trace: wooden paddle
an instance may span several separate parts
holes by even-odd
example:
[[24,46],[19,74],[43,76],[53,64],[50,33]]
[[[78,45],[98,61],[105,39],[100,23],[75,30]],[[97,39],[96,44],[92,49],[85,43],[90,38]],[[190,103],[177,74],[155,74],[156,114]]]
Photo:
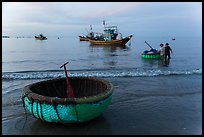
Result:
[[74,98],[74,95],[73,90],[69,81],[66,68],[66,64],[70,63],[68,62],[67,62],[60,67],[60,68],[64,67],[66,77],[67,89],[66,94],[67,92],[67,97],[71,97]]
[[146,44],[152,49],[153,49],[149,44],[145,41]]

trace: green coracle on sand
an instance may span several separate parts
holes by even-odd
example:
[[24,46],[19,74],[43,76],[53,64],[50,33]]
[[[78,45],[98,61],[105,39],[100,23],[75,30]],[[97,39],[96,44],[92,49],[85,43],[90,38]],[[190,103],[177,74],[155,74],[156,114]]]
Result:
[[73,78],[70,78],[70,82],[72,86],[74,92],[75,98],[70,98],[66,97],[66,82],[65,78],[54,79],[40,82],[28,85],[24,88],[23,99],[24,107],[36,118],[42,120],[46,122],[67,123],[78,123],[88,121],[97,117],[101,115],[102,113],[108,106],[111,102],[113,89],[111,83],[107,81],[100,79],[81,77],[77,77]]

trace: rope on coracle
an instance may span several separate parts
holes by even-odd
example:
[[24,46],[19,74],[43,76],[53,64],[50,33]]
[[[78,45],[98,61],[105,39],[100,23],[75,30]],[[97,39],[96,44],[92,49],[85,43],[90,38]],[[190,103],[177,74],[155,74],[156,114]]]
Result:
[[36,110],[37,116],[40,120],[40,117],[38,111],[38,102],[36,102]]
[[[43,122],[44,120],[44,119],[42,111],[42,106],[41,102],[36,101],[37,106],[36,104],[36,110],[38,118],[42,120]],[[40,111],[41,117],[40,117],[38,109],[38,103],[40,106]]]
[[[52,99],[51,101],[52,103],[51,103],[53,106],[56,112],[58,118],[60,122],[61,123],[66,125],[66,123],[60,118],[57,107],[59,105],[57,103],[53,103],[53,101]],[[76,107],[75,105],[75,108],[77,120],[78,122],[78,117]]]
[[58,118],[61,123],[64,123],[60,117],[58,112],[57,107],[58,104],[52,102],[54,101],[51,99],[51,103],[53,106],[56,112]]
[[42,104],[40,103],[41,116],[42,121],[45,121],[44,118],[42,111]]
[[54,108],[56,112],[57,116],[61,123],[63,123],[63,122],[58,113],[57,106],[54,106]]
[[75,104],[75,108],[77,120],[78,122],[78,116],[76,106]]
[[[43,121],[45,121],[43,114],[42,107],[41,101],[40,103],[38,100],[35,100],[36,102],[36,111],[37,117],[34,113],[34,105],[33,105],[34,103],[34,99],[32,98],[30,98],[30,100],[29,104],[31,104],[31,112],[34,117],[38,119],[38,118]],[[57,108],[58,104],[51,99],[51,104],[54,108],[55,112],[56,110],[57,118],[59,119],[60,123],[65,124],[62,119],[61,119]],[[24,96],[22,100],[23,100],[23,105],[26,116],[26,120],[25,121],[22,129],[24,129],[25,125],[27,121],[27,114],[29,113],[27,113],[24,100],[25,96]],[[38,107],[40,104],[40,111],[39,113]],[[40,115],[41,112],[41,117]],[[78,116],[77,119],[78,121]],[[76,108],[75,109],[76,111]],[[77,115],[77,112],[76,113]]]

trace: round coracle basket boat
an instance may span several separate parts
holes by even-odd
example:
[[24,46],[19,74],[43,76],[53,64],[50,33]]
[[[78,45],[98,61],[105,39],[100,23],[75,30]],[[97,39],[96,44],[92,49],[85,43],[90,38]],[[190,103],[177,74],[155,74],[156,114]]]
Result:
[[160,59],[161,57],[160,53],[157,51],[152,52],[150,51],[144,51],[141,55],[142,58],[147,59]]
[[160,59],[161,58],[160,54],[141,54],[141,57],[145,59]]
[[32,84],[24,87],[24,92],[22,98],[24,106],[34,117],[41,120],[46,122],[65,123],[78,123],[88,121],[97,117],[101,115],[103,111],[107,108],[111,101],[112,95],[113,87],[111,83],[105,80],[93,78],[81,77],[71,77],[69,79],[74,93],[74,97],[67,97],[66,92],[66,78],[61,78],[53,79]]

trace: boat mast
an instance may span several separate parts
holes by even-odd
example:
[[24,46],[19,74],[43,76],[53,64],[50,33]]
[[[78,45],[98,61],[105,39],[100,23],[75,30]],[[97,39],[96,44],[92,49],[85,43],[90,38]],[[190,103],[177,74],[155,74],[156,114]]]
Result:
[[92,33],[92,25],[90,25],[90,29]]
[[103,20],[104,30],[105,28],[105,24],[106,26],[105,20]]

